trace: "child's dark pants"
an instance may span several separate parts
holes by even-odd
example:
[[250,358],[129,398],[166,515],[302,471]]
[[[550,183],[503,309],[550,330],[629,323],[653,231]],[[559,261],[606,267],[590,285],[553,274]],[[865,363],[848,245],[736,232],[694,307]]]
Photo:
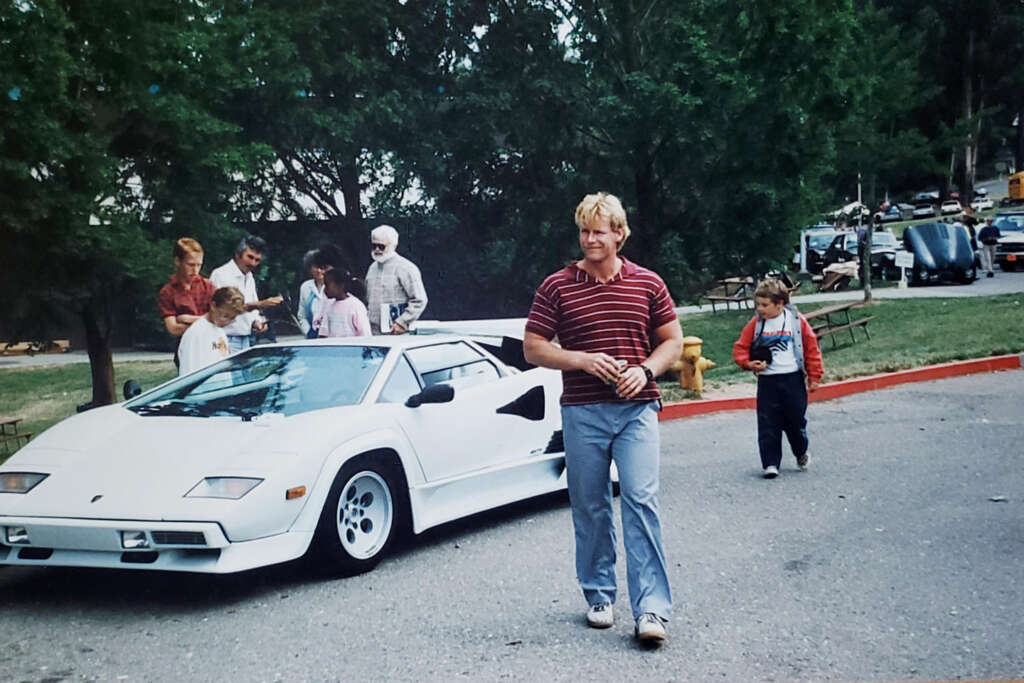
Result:
[[807,451],[808,445],[806,425],[807,391],[803,372],[797,372],[779,375],[760,375],[758,379],[757,398],[758,443],[763,468],[770,466],[780,467],[782,454],[781,435],[785,432],[794,456],[801,456]]

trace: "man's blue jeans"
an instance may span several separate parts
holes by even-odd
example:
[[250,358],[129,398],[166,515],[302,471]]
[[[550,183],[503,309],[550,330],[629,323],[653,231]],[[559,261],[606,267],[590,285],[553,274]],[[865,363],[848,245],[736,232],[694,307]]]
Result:
[[629,593],[633,618],[649,611],[667,620],[671,615],[671,597],[658,512],[660,440],[657,415],[659,402],[628,402],[562,406],[563,431],[566,453],[567,477],[575,532],[577,577],[589,605],[615,602],[617,593],[615,572],[616,542],[610,473],[611,462],[615,463],[619,475],[623,532]]

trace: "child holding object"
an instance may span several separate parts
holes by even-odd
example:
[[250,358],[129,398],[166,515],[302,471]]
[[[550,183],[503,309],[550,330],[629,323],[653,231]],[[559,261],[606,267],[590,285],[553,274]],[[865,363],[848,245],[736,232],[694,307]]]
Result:
[[314,326],[318,328],[320,337],[336,337],[369,336],[371,330],[366,306],[359,296],[365,296],[365,287],[361,281],[342,269],[335,268],[324,273],[324,292],[328,299],[323,305],[318,321]]
[[809,461],[806,413],[808,393],[816,390],[823,374],[822,358],[816,336],[808,322],[789,302],[789,291],[778,279],[768,278],[760,283],[755,292],[756,315],[746,324],[733,348],[733,359],[739,367],[753,371],[758,377],[757,404],[758,442],[764,477],[772,480],[778,475],[782,456],[781,437],[785,433],[800,470],[806,470]]
[[209,311],[190,325],[181,338],[178,353],[180,362],[179,376],[184,375],[222,359],[229,354],[227,338],[223,328],[232,323],[237,316],[245,311],[245,302],[241,291],[231,286],[217,288],[213,294]]

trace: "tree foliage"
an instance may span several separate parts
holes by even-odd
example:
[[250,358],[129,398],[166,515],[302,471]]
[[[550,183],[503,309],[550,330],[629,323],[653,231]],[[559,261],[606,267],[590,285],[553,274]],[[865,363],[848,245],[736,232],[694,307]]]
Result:
[[109,334],[119,320],[157,330],[154,295],[170,269],[170,242],[186,234],[207,244],[208,265],[226,254],[240,232],[254,230],[271,239],[270,286],[275,293],[295,287],[300,254],[326,240],[342,245],[356,274],[365,268],[367,233],[376,223],[391,222],[402,232],[401,250],[420,264],[431,296],[430,317],[522,316],[539,279],[578,254],[571,212],[583,194],[602,189],[623,197],[633,230],[625,255],[661,271],[679,301],[723,274],[762,272],[788,260],[798,228],[851,195],[859,177],[870,202],[962,173],[960,186],[970,188],[970,172],[1024,107],[1020,5],[955,0],[796,0],[752,2],[636,0],[262,0],[164,0],[148,3],[11,0],[0,4],[0,268],[0,285],[20,295],[1,299],[2,326],[10,337],[45,337],[70,311],[87,331],[98,384],[95,402],[109,401]]

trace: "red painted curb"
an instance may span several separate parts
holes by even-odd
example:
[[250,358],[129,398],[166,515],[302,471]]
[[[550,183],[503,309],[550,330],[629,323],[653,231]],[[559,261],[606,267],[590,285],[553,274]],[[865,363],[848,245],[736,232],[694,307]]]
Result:
[[[1013,354],[1001,356],[953,362],[840,381],[822,385],[809,397],[812,402],[830,400],[857,393],[885,388],[906,383],[926,381],[984,372],[1017,369],[1022,368],[1021,355]],[[718,412],[756,408],[756,397],[685,401],[665,403],[660,414],[660,420],[676,419]]]

